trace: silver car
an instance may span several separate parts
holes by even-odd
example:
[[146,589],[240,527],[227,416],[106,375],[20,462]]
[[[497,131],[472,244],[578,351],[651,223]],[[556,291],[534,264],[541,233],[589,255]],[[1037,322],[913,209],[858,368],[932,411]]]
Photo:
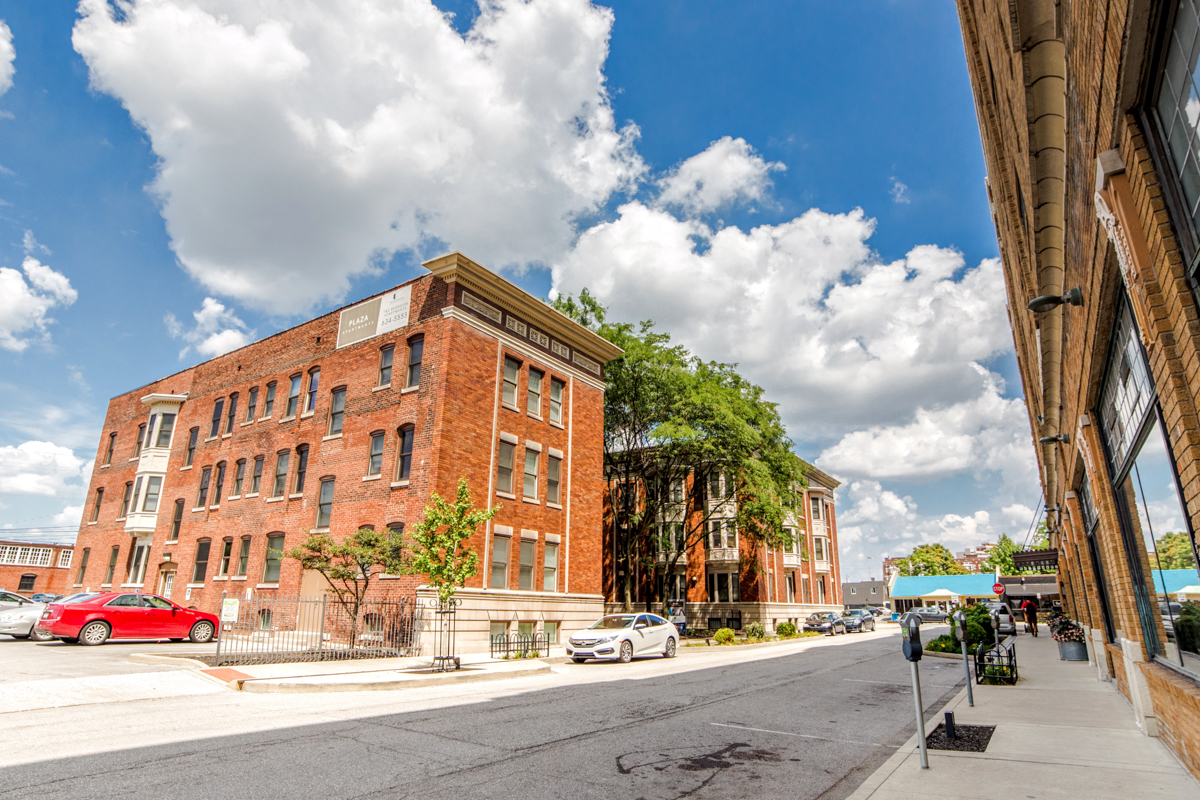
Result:
[[33,602],[31,599],[11,592],[0,590],[0,611],[19,607]]
[[18,639],[32,639],[36,641],[48,641],[54,638],[49,632],[37,630],[36,624],[46,607],[44,603],[28,602],[24,604],[0,610],[0,633]]
[[577,632],[570,637],[566,649],[567,654],[577,665],[591,658],[628,663],[635,655],[660,654],[667,658],[675,658],[680,634],[674,624],[656,614],[640,613],[606,615],[588,628]]

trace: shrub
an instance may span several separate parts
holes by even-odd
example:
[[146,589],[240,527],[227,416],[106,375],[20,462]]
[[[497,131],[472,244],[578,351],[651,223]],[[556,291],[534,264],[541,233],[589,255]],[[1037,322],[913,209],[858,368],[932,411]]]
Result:
[[765,626],[760,621],[753,621],[745,626],[745,632],[748,639],[757,640],[765,639],[766,635]]
[[781,637],[787,637],[789,638],[795,636],[797,632],[796,626],[790,622],[783,622],[776,626],[776,633]]
[[[973,649],[981,644],[994,642],[990,624],[990,616],[986,608],[981,604],[965,607],[967,640],[968,646]],[[951,637],[953,637],[957,624],[951,616],[950,620],[951,628]],[[957,642],[954,649],[958,649]]]
[[715,632],[713,637],[718,644],[731,644],[736,636],[733,630],[729,628],[721,628]]
[[944,634],[932,640],[925,645],[924,649],[931,652],[950,653],[957,653],[961,652],[961,645],[953,635]]

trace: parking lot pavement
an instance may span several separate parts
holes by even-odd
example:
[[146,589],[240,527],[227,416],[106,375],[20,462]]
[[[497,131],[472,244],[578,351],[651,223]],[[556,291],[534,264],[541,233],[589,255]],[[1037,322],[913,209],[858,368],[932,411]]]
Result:
[[154,665],[130,663],[129,654],[138,653],[185,657],[199,653],[212,654],[216,648],[214,644],[175,643],[154,641],[111,641],[96,647],[66,644],[61,642],[36,643],[0,636],[0,683],[21,682],[46,679],[77,678],[168,671],[180,668],[172,665]]

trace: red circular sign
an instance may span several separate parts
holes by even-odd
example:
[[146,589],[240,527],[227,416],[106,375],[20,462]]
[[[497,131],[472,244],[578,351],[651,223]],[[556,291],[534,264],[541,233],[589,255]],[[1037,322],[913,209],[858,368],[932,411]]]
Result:
[[998,595],[1004,593],[1005,589],[1004,585],[1000,583],[993,584],[993,592]]

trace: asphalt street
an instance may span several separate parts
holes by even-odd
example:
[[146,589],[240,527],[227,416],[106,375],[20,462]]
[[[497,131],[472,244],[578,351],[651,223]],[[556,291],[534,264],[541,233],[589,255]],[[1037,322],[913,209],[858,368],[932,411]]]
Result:
[[[841,637],[829,646],[738,654],[732,647],[685,651],[676,660],[649,659],[631,664],[562,664],[550,675],[437,690],[321,695],[250,695],[235,693],[0,715],[12,741],[45,743],[6,748],[0,755],[0,798],[459,798],[739,798],[765,795],[832,800],[849,795],[915,729],[908,663],[902,658],[896,633]],[[931,712],[961,684],[961,664],[928,658],[922,662],[925,706]]]
[[213,653],[213,644],[174,643],[146,640],[116,640],[99,647],[87,647],[55,641],[40,643],[18,640],[0,635],[0,683],[47,679],[167,671],[169,667],[131,663],[128,659],[129,653],[140,653],[184,657],[199,653]]

